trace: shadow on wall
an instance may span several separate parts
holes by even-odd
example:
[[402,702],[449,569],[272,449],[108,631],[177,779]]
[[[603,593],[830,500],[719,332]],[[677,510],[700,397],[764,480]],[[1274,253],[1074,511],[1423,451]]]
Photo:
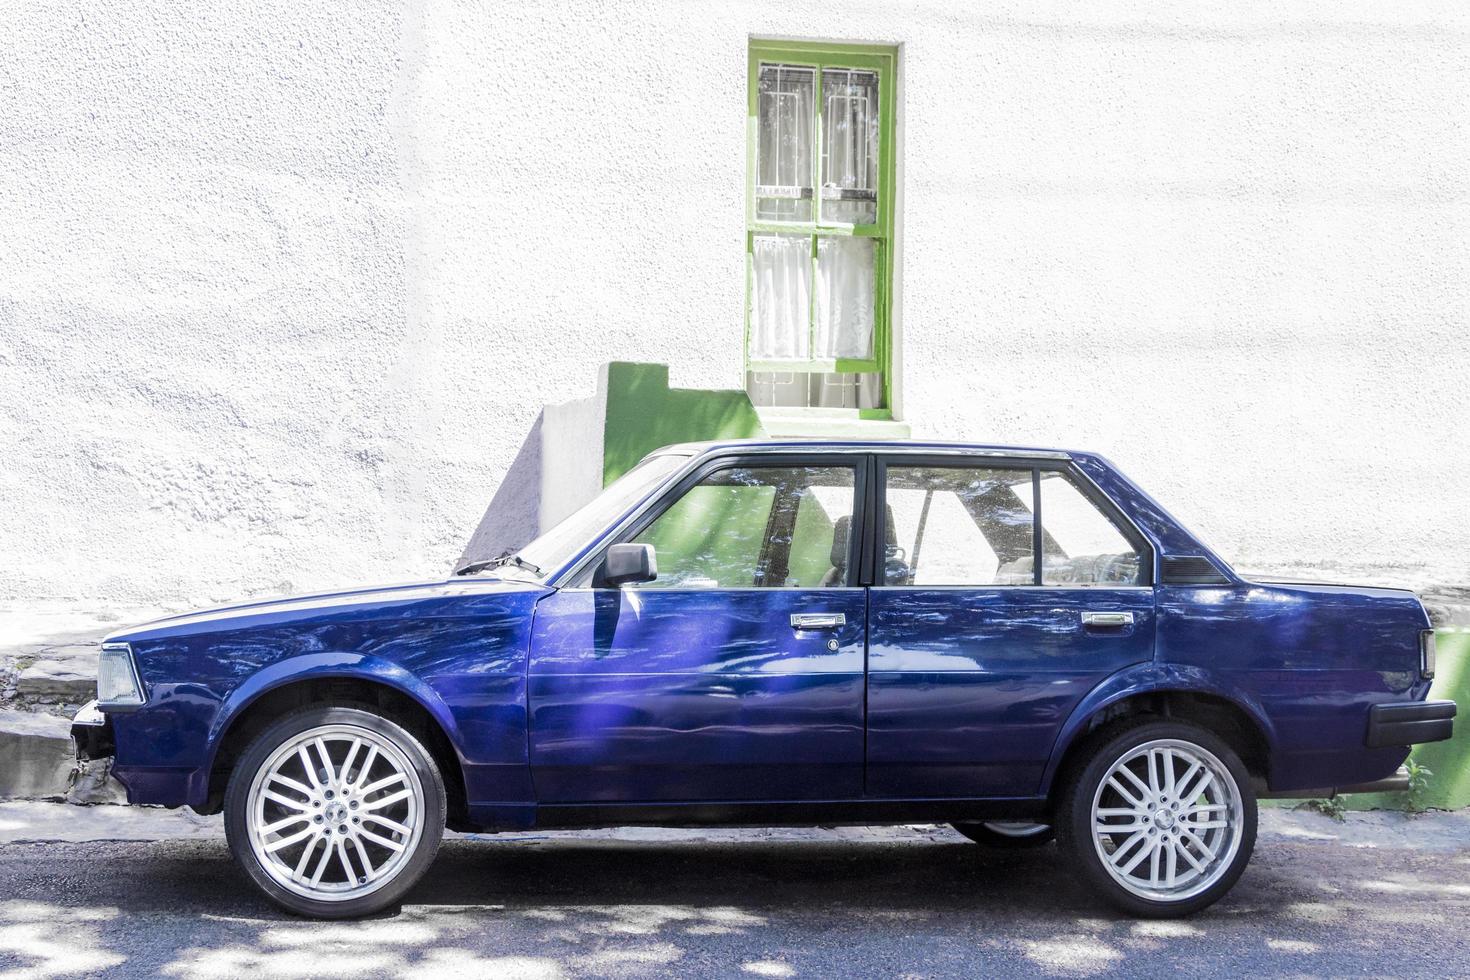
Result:
[[670,388],[667,364],[611,362],[601,366],[596,391],[591,397],[543,407],[455,566],[517,550],[577,509],[654,449],[679,442],[758,437],[766,434],[745,391],[736,389],[714,390]]
[[463,553],[455,563],[455,569],[471,560],[498,556],[506,552],[520,549],[539,533],[541,505],[542,437],[545,415],[544,409],[536,418],[480,522],[467,543]]

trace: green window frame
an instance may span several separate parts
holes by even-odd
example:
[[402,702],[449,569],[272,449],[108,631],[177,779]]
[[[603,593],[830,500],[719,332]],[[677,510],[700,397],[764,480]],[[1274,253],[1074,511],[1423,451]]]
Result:
[[[752,40],[749,47],[746,200],[746,293],[744,349],[746,372],[841,373],[878,373],[882,380],[882,408],[859,410],[862,418],[891,419],[892,391],[892,305],[895,174],[895,124],[897,49],[893,47],[816,42]],[[875,247],[872,356],[865,358],[815,358],[816,288],[810,289],[807,357],[774,360],[751,357],[751,313],[755,295],[754,246],[757,235],[809,235],[812,280],[815,284],[819,245],[824,238],[851,236],[872,239]],[[812,220],[780,220],[758,217],[757,200],[760,66],[775,65],[813,69],[816,88],[811,153]],[[823,72],[835,68],[876,73],[878,92],[878,146],[876,218],[871,224],[852,224],[824,220],[823,140],[824,124]]]

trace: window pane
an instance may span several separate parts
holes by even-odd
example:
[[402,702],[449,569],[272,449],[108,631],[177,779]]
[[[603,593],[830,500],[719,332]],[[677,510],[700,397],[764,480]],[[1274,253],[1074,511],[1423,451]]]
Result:
[[814,338],[817,357],[867,359],[873,357],[874,312],[876,281],[876,242],[867,238],[823,236],[818,241],[816,311]]
[[1043,584],[1072,585],[1102,585],[1137,584],[1141,581],[1139,553],[1117,526],[1061,473],[1043,474],[1041,481],[1041,511],[1044,536]]
[[1033,536],[1031,471],[1025,470],[957,467],[888,467],[886,493],[888,512],[885,582],[889,585],[1033,585]]
[[872,409],[883,408],[883,393],[882,374],[877,372],[859,373],[752,371],[747,373],[747,389],[753,404],[759,407]]
[[854,494],[853,470],[824,471],[824,477],[836,474],[841,483],[810,486],[799,496],[791,542],[786,585],[790,587],[839,587],[846,584]]
[[757,102],[757,218],[765,220],[789,220],[810,221],[812,216],[815,68],[764,64],[759,67]]
[[818,587],[845,582],[848,537],[855,494],[854,470],[849,467],[737,467],[712,474],[685,494],[633,540],[655,546],[659,577],[639,588],[683,588]]
[[807,359],[809,355],[809,325],[811,272],[810,237],[802,235],[757,235],[752,242],[751,275],[750,357],[754,359]]
[[879,129],[878,77],[874,72],[831,68],[823,70],[823,96],[822,221],[873,225],[877,217]]

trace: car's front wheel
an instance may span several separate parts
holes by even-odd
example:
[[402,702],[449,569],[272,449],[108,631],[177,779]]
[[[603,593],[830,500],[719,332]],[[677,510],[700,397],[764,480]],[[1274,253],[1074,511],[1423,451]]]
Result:
[[1170,918],[1190,914],[1215,902],[1233,886],[1248,862],[1256,837],[1257,807],[1247,770],[1230,746],[1208,731],[1187,723],[1157,720],[1126,724],[1096,738],[1059,803],[1057,826],[1059,842],[1091,885],[1111,903],[1134,915]]
[[342,918],[366,915],[396,903],[428,868],[441,840],[445,819],[445,792],[437,766],[420,741],[398,724],[361,708],[324,706],[303,709],[282,718],[259,735],[236,762],[225,796],[225,826],[232,854],[249,877],[269,898],[291,911],[319,918]]

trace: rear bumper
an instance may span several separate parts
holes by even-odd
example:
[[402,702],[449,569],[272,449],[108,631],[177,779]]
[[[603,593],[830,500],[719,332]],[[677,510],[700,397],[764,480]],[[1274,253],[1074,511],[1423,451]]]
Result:
[[1370,710],[1365,743],[1368,748],[1407,746],[1450,739],[1453,733],[1453,720],[1457,711],[1456,703],[1452,699],[1420,702],[1401,702],[1373,705]]

